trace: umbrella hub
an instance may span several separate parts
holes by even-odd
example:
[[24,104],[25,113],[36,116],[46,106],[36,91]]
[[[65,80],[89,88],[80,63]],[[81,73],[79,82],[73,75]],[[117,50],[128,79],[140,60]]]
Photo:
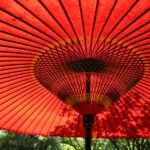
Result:
[[[132,53],[128,54],[123,57],[118,57],[118,61],[113,54],[109,59],[109,55],[107,55],[107,58],[101,54],[98,56],[94,56],[90,58],[79,58],[78,56],[71,54],[71,52],[67,53],[59,52],[61,54],[57,54],[58,50],[51,50],[44,53],[37,58],[34,67],[34,72],[36,77],[40,83],[61,100],[72,107],[79,112],[83,114],[95,114],[102,110],[102,109],[107,108],[115,102],[124,94],[130,90],[141,78],[143,74],[143,66],[142,62],[138,56]],[[122,55],[119,53],[119,51],[117,55]]]
[[91,72],[95,73],[99,73],[103,71],[104,71],[105,67],[106,69],[106,64],[103,62],[99,60],[91,58],[88,58],[79,60],[75,61],[72,61],[68,63],[68,69],[74,72],[79,73],[85,72],[88,73],[93,73]]

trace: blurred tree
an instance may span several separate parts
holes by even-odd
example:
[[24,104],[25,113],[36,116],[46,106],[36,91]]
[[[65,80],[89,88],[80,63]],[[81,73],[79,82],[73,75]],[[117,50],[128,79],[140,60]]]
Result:
[[139,138],[135,139],[137,138],[133,139],[110,139],[111,142],[114,146],[116,150],[150,150],[150,139],[145,139]]
[[0,150],[61,150],[60,139],[59,137],[53,137],[47,138],[39,136],[24,135],[22,134],[11,133],[3,131],[0,136]]
[[[0,134],[0,150],[83,150],[85,149],[84,140],[83,138],[76,138],[52,137],[35,136],[19,134],[6,132],[7,131],[1,131]],[[140,138],[136,139],[92,139],[92,150],[150,150],[150,139],[143,139]]]

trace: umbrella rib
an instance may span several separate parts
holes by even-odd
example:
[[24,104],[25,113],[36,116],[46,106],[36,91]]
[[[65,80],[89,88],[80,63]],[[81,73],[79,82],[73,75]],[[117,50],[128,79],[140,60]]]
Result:
[[[130,14],[130,12],[134,7],[138,1],[139,0],[136,0],[126,12],[127,13],[123,13],[125,14],[120,18],[122,19],[119,19],[119,20],[108,34],[105,38],[103,42],[101,43],[99,47],[104,43],[109,36],[115,29],[122,21],[128,14],[129,12]],[[103,32],[101,32],[97,41],[95,44],[96,47],[96,43],[97,45],[98,43],[98,41],[102,33]],[[117,3],[117,2],[116,1],[116,3]],[[115,5],[116,5],[116,4],[115,3]],[[113,9],[114,9],[114,8],[113,7]],[[112,11],[113,11],[113,10],[112,9]],[[108,22],[108,21],[107,20],[107,22]],[[95,48],[95,47],[94,47],[94,48]]]
[[[28,66],[32,67],[32,64],[30,63],[25,63],[19,64],[21,63],[17,63],[15,64],[3,64],[0,66],[4,67],[8,67],[16,65],[19,66],[23,65],[27,67],[30,67]],[[0,70],[3,71],[6,69],[6,70],[8,69],[4,68],[3,68],[1,69]]]
[[[6,75],[12,73],[12,74],[20,72],[19,69],[18,71],[5,73],[1,74],[2,75]],[[29,69],[26,69],[22,71],[24,74],[24,71],[27,71],[27,73],[31,73]]]
[[[1,103],[1,105],[10,101],[11,101],[13,102],[11,102],[11,105],[10,103],[8,107],[17,102],[17,99],[15,102],[13,101],[12,100],[15,98],[17,98],[15,97],[19,95],[23,93],[21,92],[23,91],[19,92],[20,90],[21,89],[14,91],[13,93],[17,91],[18,91],[18,95],[13,96],[7,100],[5,100],[5,101]],[[32,82],[34,81],[30,82],[30,83],[25,85],[23,84],[19,85],[24,87],[24,91],[27,92],[28,90],[30,94],[30,90],[33,88],[29,89],[28,87],[34,84]],[[1,99],[6,98],[7,98],[7,96],[6,96]],[[4,108],[2,109],[6,109],[8,108]],[[20,100],[19,98],[18,101]],[[26,90],[26,88],[27,88],[27,89]],[[24,96],[25,96],[25,95],[24,94]]]
[[[69,78],[67,79],[71,80],[68,73],[66,72],[68,71],[64,72],[68,75]],[[52,54],[54,53],[51,54],[55,57],[52,58],[54,58],[56,57]],[[61,62],[63,63],[63,59]],[[57,62],[57,61],[58,60],[54,61]],[[68,89],[70,89],[69,86]],[[64,53],[63,52],[63,54],[64,54]],[[64,67],[64,69],[65,69],[65,68]],[[59,74],[58,75],[59,77]],[[63,80],[62,81],[63,83]],[[73,88],[74,88],[74,87],[73,86]]]
[[[149,8],[147,9],[137,17],[132,21],[125,27],[120,31],[112,38],[111,37],[111,41],[109,42],[111,42],[120,34],[133,24],[142,17],[149,11]],[[103,42],[97,47],[99,48],[103,43]]]
[[[8,78],[10,80],[6,80],[2,82],[0,82],[0,84],[7,83],[13,81],[24,78],[24,77],[28,77],[28,76],[23,74],[22,76],[19,75],[18,77],[16,75],[14,79]],[[16,76],[17,78],[16,80]]]
[[[24,83],[21,83],[21,81],[24,81],[25,82],[25,81],[28,81],[30,83],[31,82],[32,83],[32,82],[35,82],[33,81],[34,80],[29,78],[30,80],[24,79],[20,81],[17,81],[17,82],[10,84],[9,86],[7,85],[7,86],[4,86],[0,88],[0,89],[4,89],[5,87],[11,87],[13,85],[19,83],[21,84],[19,86],[24,85]],[[8,92],[8,91],[11,91],[19,87],[16,87],[12,89],[13,88],[7,89],[6,91],[4,91],[5,93],[6,91]],[[13,94],[14,92],[11,93],[9,94]],[[8,96],[5,96],[3,98]],[[17,90],[15,92],[17,92]],[[32,80],[30,81],[30,80]]]
[[[140,39],[138,39],[138,40],[131,43],[127,45],[127,46],[138,43],[139,42],[147,40],[147,42],[149,38],[150,40],[150,36]],[[149,44],[148,42],[147,44]]]
[[[112,129],[112,132],[113,132],[114,129],[116,131],[114,132],[118,131],[118,125],[117,127],[118,124],[114,115],[113,116],[113,112],[111,112],[111,108],[109,108],[108,117],[109,123],[111,127],[110,132],[111,132]],[[115,138],[114,133],[110,133],[112,134],[113,134],[113,135]]]
[[[145,46],[150,45],[150,43],[149,42],[139,45],[136,46],[132,48],[133,49]],[[130,49],[130,50],[131,50],[132,49]]]
[[94,30],[96,22],[98,10],[99,4],[99,0],[97,0],[96,5],[96,7],[94,17],[92,28],[91,38],[90,43],[90,51],[92,55],[92,48],[93,40]]
[[[123,39],[130,35],[131,35],[137,31],[139,31],[139,30],[144,28],[146,26],[150,24],[149,20],[148,22],[145,22],[145,23],[141,25],[137,28],[125,35],[116,42],[117,43],[121,41]],[[148,29],[147,31],[149,31]]]
[[[125,78],[122,74],[119,79],[120,82],[121,79],[125,79]],[[136,56],[136,59],[134,59],[132,64],[135,63],[135,62],[137,58]],[[127,57],[125,61],[126,63],[127,61]],[[122,70],[122,73],[124,73],[124,70]],[[134,67],[135,66],[131,67],[134,68]],[[130,55],[130,54],[129,53],[129,55]],[[133,56],[132,55],[132,57],[133,57]],[[121,59],[120,60],[121,62]],[[127,70],[126,69],[126,71],[127,71]],[[136,70],[135,71],[136,73]],[[119,72],[118,73],[119,75]],[[127,78],[127,77],[126,76],[126,78]]]
[[[19,55],[17,54],[24,55],[22,54],[27,55],[31,56],[29,57],[34,56],[36,55],[32,53],[21,52],[23,51],[19,52],[21,51],[17,52],[19,51],[11,51],[7,50],[9,51],[3,50],[1,48],[0,52],[10,54],[14,54]],[[38,53],[37,51],[36,53]],[[32,57],[32,58],[33,58],[34,57]]]
[[27,48],[23,48],[15,46],[4,45],[0,44],[1,47],[12,48],[16,49],[25,50],[36,52],[38,51],[36,50],[35,50]]
[[[97,84],[97,88],[98,86],[97,91],[99,91],[100,91],[101,88],[101,92],[103,94],[104,89],[101,85],[101,87],[98,85],[98,81]],[[98,101],[102,102],[100,101],[102,101],[104,96],[102,95],[101,99],[99,94],[98,99]],[[102,57],[104,52],[104,50],[103,48],[100,54],[100,57]],[[101,81],[106,80],[104,76],[102,76],[101,79]],[[105,84],[107,83],[103,84],[103,86],[109,86]],[[106,78],[108,78],[107,76]],[[99,92],[95,92],[97,93]],[[98,80],[98,77],[97,78]]]
[[[32,59],[26,60],[21,60],[23,59],[17,60],[18,59],[14,60],[11,59],[7,60],[1,60],[0,62],[5,62],[3,63],[8,62],[15,62],[13,61],[18,62],[30,62],[31,60]],[[7,56],[7,58],[8,58],[8,57]]]
[[[136,43],[141,42],[142,40],[145,40],[149,38],[145,38],[141,40],[139,40],[131,44],[132,45],[132,48],[129,49],[128,50],[132,51],[133,49],[138,48],[145,46],[145,45],[149,45],[149,43],[141,44],[141,45],[137,45],[137,46],[135,45],[135,47],[132,44]],[[121,50],[119,47],[118,49],[116,48],[116,51],[115,48],[110,49],[110,52],[112,51],[112,53],[111,53],[112,56],[116,56],[116,53],[113,52],[117,52],[118,57],[119,55],[122,55],[118,53],[118,50],[120,50],[120,52],[123,52],[123,50]],[[124,46],[122,46],[123,44],[121,45],[122,46],[122,48],[128,48],[130,46],[130,44]],[[140,50],[142,52],[142,50],[144,50],[144,49]],[[141,55],[142,53],[138,55]],[[106,53],[104,53],[106,55]],[[107,50],[107,49],[104,49]],[[135,51],[134,52],[135,53]],[[144,54],[144,53],[143,53]],[[145,57],[145,56],[144,57]]]
[[[112,118],[114,118],[114,121],[116,125],[117,131],[120,132],[119,125],[123,126],[122,125],[122,121],[120,120],[118,121],[117,117],[118,115],[115,109],[115,108],[110,107],[110,110]],[[117,116],[116,117],[116,115],[117,115]],[[124,128],[124,130],[125,130],[125,129]],[[118,134],[118,133],[117,132],[117,134]]]
[[[15,78],[19,77],[18,78],[22,75],[26,75],[26,77],[29,76],[28,72],[26,73],[18,74],[14,76],[14,75],[6,77],[5,79],[10,79],[8,78],[12,79],[12,77],[17,77]],[[5,83],[4,81],[3,83]],[[2,79],[3,79],[3,78],[2,77]],[[15,80],[15,79],[14,78],[14,80]]]
[[[117,52],[118,56],[122,54],[118,54],[118,50],[120,50],[120,53],[124,51],[124,50],[122,49],[128,48],[128,51],[129,49],[130,51],[134,49],[135,47],[127,48],[129,47],[131,45],[129,44],[130,45],[125,45],[125,47],[122,43],[122,46],[121,44],[119,48],[119,46],[115,47],[117,48],[113,47],[111,49],[111,45],[110,48],[110,52],[108,53],[112,52],[113,52],[113,54],[111,53],[112,54],[110,55],[115,55],[115,57]],[[102,54],[105,56],[106,56],[107,51],[109,49],[104,49],[106,52]],[[142,46],[145,46],[145,44],[143,45],[142,43]],[[121,47],[122,48],[121,50],[120,47]],[[126,54],[128,53],[126,52],[125,52]],[[139,40],[139,42],[140,42],[140,41]],[[147,45],[147,44],[146,43],[146,45]],[[135,49],[135,50],[136,50],[137,49]],[[140,51],[141,53],[141,50]],[[135,51],[134,50],[134,52],[135,52]]]
[[124,31],[138,20],[142,17],[148,12],[150,11],[149,7],[148,9],[147,9],[137,17],[137,18],[132,21],[125,27],[112,38],[111,40],[115,39],[118,35]]
[[[12,120],[23,108],[25,108],[25,107],[19,109],[21,109],[16,112],[16,114],[13,114],[13,117],[10,116],[8,120],[6,120],[6,122],[4,122],[2,126],[3,126]],[[15,109],[9,111],[9,113],[7,113],[5,116],[2,116],[5,117],[6,115],[10,114],[12,111],[14,111],[16,108],[20,106],[20,104],[17,105],[15,108]],[[32,103],[30,101],[28,102],[28,99],[25,100],[21,103],[21,105],[23,105],[23,103],[29,102],[25,106],[27,106],[29,103]],[[32,93],[34,92],[35,93],[37,92],[37,90],[39,91],[41,90],[41,87],[39,87],[38,89],[35,90],[34,89]],[[27,95],[30,96],[30,99],[33,95]],[[39,89],[40,89],[40,90]],[[35,94],[34,95],[35,95]],[[34,100],[35,100],[35,99]],[[2,119],[2,118],[1,118]],[[8,121],[9,120],[9,121]]]
[[[127,58],[126,58],[126,61],[127,61]],[[112,68],[112,71],[113,71],[113,68]],[[122,79],[125,79],[125,78],[122,78]],[[117,74],[120,73],[118,72]],[[105,87],[104,89],[106,89]],[[118,57],[118,55],[117,56]],[[122,61],[120,60],[120,61]],[[119,53],[118,53],[119,54]],[[124,54],[123,55],[124,55]],[[129,55],[130,56],[130,55]],[[123,70],[122,70],[123,71]],[[120,78],[121,78],[121,77]],[[120,80],[119,81],[120,81]]]
[[[78,43],[79,44],[82,51],[82,54],[84,54],[84,52],[81,44],[78,36],[73,25],[69,16],[66,10],[64,5],[61,0],[58,0],[60,5],[63,10],[65,14],[67,19],[68,19],[69,23],[70,24],[75,35],[77,39]],[[79,48],[79,50],[80,50],[80,49]]]
[[[120,107],[118,110],[118,106],[117,108],[115,104],[113,109],[114,111],[117,115],[118,117],[119,115],[119,123],[120,121],[119,125],[120,123],[122,127],[123,125],[123,128],[128,135],[129,135],[129,133],[128,129],[125,124],[124,122],[124,118],[122,118],[122,110]],[[121,112],[119,112],[120,110]],[[118,105],[118,102],[117,103]]]
[[[56,18],[55,16],[54,18],[54,16],[51,12],[44,4],[41,0],[38,0],[39,2],[48,13],[53,19],[60,27],[66,34],[70,39],[71,41],[77,48],[78,49],[77,45],[75,43],[71,37],[65,29],[61,24]],[[70,45],[68,42],[66,43]]]
[[[82,85],[81,80],[78,80],[78,77],[76,73],[74,75],[75,75],[78,84],[79,83],[80,85]],[[81,86],[79,87],[79,90],[78,90],[78,87],[76,86],[73,88],[76,91],[77,89],[78,91],[82,91],[82,87]],[[66,72],[69,78],[70,82],[72,79],[69,77],[69,73],[68,74],[66,69]],[[73,56],[73,57],[71,57],[71,61],[73,61],[73,58],[76,58]],[[66,68],[67,69],[67,68]],[[75,79],[75,78],[74,79]],[[80,82],[80,83],[79,83]],[[78,92],[77,93],[78,93]],[[78,100],[77,100],[78,101]]]
[[110,40],[112,41],[120,34],[133,24],[142,17],[149,11],[149,8],[147,9],[135,19],[131,22],[119,32]]
[[[45,123],[45,126],[44,126],[41,128],[40,133],[42,133],[43,130],[44,130],[44,128],[45,127],[50,117],[55,109],[55,107],[54,106],[57,105],[58,107],[61,107],[61,104],[59,103],[59,101],[55,100],[54,103],[52,104],[52,106],[49,107],[51,111],[51,114],[50,113],[48,113],[49,109],[47,109],[47,111],[45,111],[45,114],[43,116],[41,120],[41,123],[46,115],[46,114],[49,114],[48,119],[47,119],[47,122]],[[39,124],[35,127],[35,129],[38,128]],[[30,127],[33,124],[33,122],[30,124]],[[53,96],[53,100],[55,97]],[[37,114],[37,117],[38,117],[38,114]],[[51,104],[49,103],[49,105]],[[52,100],[51,101],[52,102]],[[60,105],[60,106],[59,106]],[[54,108],[53,108],[54,107]],[[48,125],[49,126],[49,125]],[[49,133],[48,134],[49,134]]]
[[131,40],[136,39],[136,38],[144,35],[145,34],[149,33],[150,31],[149,30],[145,30],[147,31],[141,33],[137,35],[132,37],[133,38],[127,39],[127,40],[123,42],[123,44],[129,42]]
[[[147,85],[145,86],[150,86],[150,82],[149,85],[147,82],[143,82],[142,78],[141,81],[137,84],[142,84],[140,85],[144,86]],[[135,86],[135,88],[136,88],[136,87]],[[147,89],[147,88],[146,87],[146,89]]]
[[[122,40],[130,35],[131,35],[135,32],[143,28],[145,28],[143,27],[149,24],[149,22],[147,22],[145,23],[132,31],[127,34],[114,43],[111,44],[114,45],[118,43]],[[109,42],[105,44],[107,45],[103,46],[103,49],[105,47],[112,42],[112,41]],[[119,44],[119,45],[123,45],[121,44],[123,43]],[[100,47],[102,44],[99,46]]]
[[[110,87],[111,83],[110,85],[111,82],[112,84],[113,80],[110,80],[114,77],[108,76],[107,75],[106,79],[105,78],[105,76],[103,76],[101,80],[103,81],[104,80],[108,80],[107,81],[105,85],[104,83],[104,85],[101,91],[102,91],[102,93],[108,92],[107,91]],[[98,97],[99,97],[100,101],[102,101],[104,97],[103,95],[100,100],[100,94]],[[104,50],[104,48],[101,54],[103,57]],[[113,67],[112,69],[109,73],[111,74],[113,70]],[[106,56],[109,52],[109,49],[108,48]],[[109,57],[109,62],[110,62],[112,57],[110,59]],[[107,62],[107,58],[106,57],[105,62]],[[109,85],[108,83],[107,85],[108,81],[111,81],[109,83]],[[101,87],[98,88],[98,89],[99,90]],[[116,44],[115,47],[116,49]],[[118,53],[119,55],[119,52]],[[116,60],[117,60],[117,59],[116,58]],[[105,94],[104,93],[104,95],[105,95]]]
[[[106,20],[104,23],[104,24],[99,34],[93,49],[92,49],[94,52],[96,45],[97,45],[99,40],[101,36],[103,31],[104,31],[104,29],[106,26],[108,22],[108,21],[110,18],[112,14],[112,13],[114,10],[117,4],[118,0],[114,0],[116,1],[114,2],[112,7]],[[99,49],[97,47],[96,54],[98,54],[97,50]],[[104,40],[104,42],[105,42],[105,41]]]
[[[51,117],[52,113],[49,115],[49,117],[48,117],[48,121],[46,122],[45,126],[48,125],[47,135],[49,135],[50,130],[59,111],[61,111],[61,109],[60,109],[63,104],[61,104],[60,102],[58,106],[58,102],[57,105],[55,104],[56,106],[53,108],[53,110],[51,109],[52,111],[55,110],[55,108],[57,106],[58,110],[56,113],[55,116],[53,116],[53,122],[51,123],[51,125],[48,124],[51,116]],[[42,133],[42,130],[44,130],[44,126],[43,129],[41,130]],[[60,105],[60,106],[59,106]],[[52,119],[52,118],[51,118]]]
[[[40,111],[39,113],[37,113],[35,118],[33,122],[31,122],[25,130],[29,130],[27,129],[30,128],[30,125],[31,127],[33,123],[34,125],[34,122],[41,113]],[[45,109],[46,106],[47,108],[50,104],[51,105],[53,99],[54,99],[54,95],[53,97],[52,101],[51,99],[51,104],[48,98],[47,101],[47,102],[45,106],[45,107],[43,105],[43,109],[44,108],[42,111]],[[43,121],[42,121],[48,112],[49,110],[48,108],[46,112],[45,110],[45,114],[44,112],[43,116],[40,121],[41,122],[43,123]],[[35,132],[39,127],[39,124],[41,123],[37,124],[34,128]],[[41,131],[38,132],[41,134],[42,134],[42,128]],[[28,118],[29,120],[31,116],[29,116]],[[55,102],[56,104],[56,100],[53,104],[53,106]],[[44,125],[43,128],[45,127]],[[34,113],[34,112],[33,111],[33,113]],[[32,113],[32,115],[33,115],[33,114]],[[21,129],[21,126],[20,127]]]
[[149,94],[142,89],[140,89],[139,85],[137,89],[136,87],[131,90],[131,93],[136,94],[134,93],[138,93],[143,94],[141,95],[147,99],[142,100],[147,103],[149,102],[149,97],[146,95],[144,94]]
[[[67,47],[61,47],[63,46],[60,47],[55,47],[55,50],[54,48],[50,48],[50,51],[53,51],[53,53],[58,53],[59,51],[58,48],[62,50],[63,50],[63,52],[61,51],[59,52],[66,54],[68,55],[69,54],[71,59],[71,56],[75,56],[73,57],[77,56],[76,57],[78,56],[75,54],[73,55],[72,53],[71,55],[69,50],[71,49],[68,48],[67,50]],[[57,48],[58,51],[56,51]],[[47,50],[47,52],[48,52],[48,51]],[[65,53],[65,52],[66,52],[67,53]],[[44,54],[44,53],[43,52],[43,54]]]
[[[3,38],[0,38],[0,41],[5,41],[13,43],[20,45],[28,46],[39,49],[43,49],[45,48],[37,47],[39,46],[35,46],[28,44],[26,44],[22,42],[19,42],[7,39]],[[46,50],[47,49],[45,49],[45,50]]]
[[[32,60],[33,57],[29,56],[23,56],[25,57],[19,56],[10,56],[12,55],[8,56],[5,55],[1,56],[0,57],[1,58],[3,58],[1,59],[6,58],[8,59],[9,58],[13,60],[8,60],[11,61],[21,61],[17,59],[19,59],[19,58]],[[0,62],[5,62],[5,60],[1,60]],[[14,60],[11,58],[16,58],[16,60]],[[25,61],[29,61],[27,60],[22,60]]]
[[[47,47],[48,46],[44,44],[37,41],[32,40],[34,39],[29,39],[25,37],[22,37],[22,36],[11,33],[10,33],[7,31],[8,32],[0,30],[0,33],[3,33],[11,36],[16,37],[20,39],[20,38],[30,42],[33,42],[35,44],[41,44],[39,45]],[[19,30],[21,29],[16,29]],[[25,32],[24,30],[23,32]],[[34,36],[33,34],[32,36]],[[39,38],[38,36],[37,38]],[[28,34],[29,34],[29,33],[28,32]],[[42,40],[43,40],[43,39],[42,38]]]
[[[42,112],[39,112],[36,116],[33,122],[32,122],[27,126],[25,130],[28,130],[29,127],[32,126],[33,123],[40,114]],[[53,102],[52,100],[54,99],[54,95],[50,95],[53,97],[51,101],[50,102],[48,98],[47,100],[48,102],[46,106],[49,107],[47,106],[51,105],[52,101]],[[47,109],[47,110],[43,115],[42,120],[41,118],[41,122],[44,122],[42,121],[46,115],[46,113],[51,109]],[[36,130],[38,127],[40,123],[37,125],[36,126],[34,129]],[[54,101],[54,102],[51,107],[53,107],[53,105],[58,101]],[[28,117],[28,119],[29,119],[29,118]],[[20,125],[20,127],[21,127],[21,126]],[[40,132],[41,134],[41,131]]]
[[[39,32],[48,37],[52,40],[60,45],[61,45],[61,43],[57,41],[54,37],[51,36],[47,33],[46,33],[40,29],[34,26],[26,21],[25,21],[17,16],[6,10],[2,8],[0,8],[0,10],[1,10],[7,14],[15,18],[21,22],[22,22],[32,28]],[[54,43],[52,42],[51,42],[52,44]]]
[[[130,137],[130,132],[128,131],[130,131],[128,127],[128,123],[129,121],[126,114],[124,113],[126,112],[125,108],[124,107],[120,101],[119,100],[118,107],[119,105],[119,110],[121,110],[121,108],[124,108],[124,110],[120,111],[122,112],[120,114],[117,109],[115,109],[120,117],[121,119],[119,120],[121,120],[125,130],[127,131],[125,132],[129,135],[127,136]],[[114,107],[116,108],[115,105]],[[121,104],[121,105],[120,106],[120,104]]]
[[[132,108],[133,111],[133,109],[129,103],[129,102],[126,101],[126,100],[124,100],[125,104],[128,109],[131,109]],[[134,116],[134,118],[131,112],[129,113],[126,112],[127,114],[129,114],[128,116],[130,115],[130,117],[127,118],[132,118],[134,120],[135,124],[137,121]],[[142,131],[142,128],[140,126],[138,126],[138,129],[140,129]],[[136,132],[136,130],[135,131]],[[135,112],[136,113],[136,112]],[[136,115],[137,115],[137,114]],[[137,124],[136,124],[137,125]],[[135,127],[135,126],[134,127]]]
[[[53,44],[52,45],[54,44],[50,41],[40,36],[38,36],[38,35],[31,32],[27,31],[26,30],[16,26],[4,21],[0,20],[0,22],[4,24],[14,28],[18,30],[33,36],[34,37],[35,37],[49,43],[49,44]],[[60,43],[59,44],[60,46]]]
[[[41,101],[36,102],[36,98],[34,99],[33,100],[28,102],[25,106],[25,107],[24,106],[21,110],[20,108],[19,115],[20,113],[23,109],[26,109],[26,107],[34,101],[35,101],[33,105],[34,105],[34,106],[40,102]],[[17,117],[17,122],[13,123],[14,124],[10,127],[13,127],[18,121],[19,123],[19,121],[23,116],[26,112],[23,114],[18,118]],[[40,96],[44,93],[42,93],[43,91],[42,92],[39,86],[40,91],[39,89],[40,92],[37,92],[41,95]],[[33,96],[37,93],[30,95],[30,98],[32,98],[32,96]],[[28,112],[31,108],[30,108],[26,111]],[[14,116],[18,114],[18,112],[14,115]],[[34,92],[36,92],[35,89]],[[38,94],[37,97],[39,97]],[[31,113],[30,116],[32,115]],[[25,122],[27,121],[26,119]],[[36,90],[37,90],[37,89],[36,88]],[[42,88],[42,90],[43,90],[43,89]],[[33,92],[32,91],[32,93],[33,93]],[[40,106],[41,106],[41,105],[40,104]],[[39,107],[38,106],[38,108],[39,108]]]
[[[32,103],[32,106],[18,118],[17,117],[17,122],[13,124],[12,129],[14,125],[18,122],[19,122],[20,119],[21,121],[22,116],[23,118],[26,113],[27,112],[31,111],[32,108],[32,113],[29,114],[27,118],[26,116],[26,118],[20,125],[17,129],[19,131],[22,126],[27,122],[28,122],[28,121],[33,114],[41,108],[39,107],[42,107],[43,105],[44,108],[48,105],[49,101],[47,98],[47,104],[45,99],[44,103],[43,101],[46,96],[48,97],[50,95],[46,92],[48,91],[45,91],[47,94],[47,96],[45,93],[41,93],[40,96],[44,95],[43,96],[43,97],[40,98],[40,101],[39,99],[37,103],[36,100],[33,105]],[[37,115],[35,115],[37,116],[33,119],[36,120],[36,118],[43,110],[39,111],[39,114]],[[34,100],[39,98],[38,94]],[[26,104],[26,106],[30,104],[32,102],[28,102],[30,103]],[[26,109],[26,107],[24,107],[21,111],[24,109]],[[33,108],[35,105],[36,107],[33,109]],[[40,91],[43,92],[44,92],[44,91]],[[45,105],[43,104],[46,103]]]
[[[0,69],[1,72],[6,71],[10,71],[12,68],[14,70],[19,68],[20,69],[26,69],[30,67],[30,63],[29,65],[25,65],[19,66],[18,65],[14,67],[9,68],[10,66],[11,65],[5,65],[5,69],[3,66],[2,69]],[[4,78],[3,77],[0,79],[6,79],[8,77]],[[28,74],[29,76],[29,71]],[[14,66],[13,64],[12,66]],[[1,73],[0,72],[0,74],[1,74]],[[7,67],[8,67],[8,68],[7,68]]]
[[[117,43],[122,40],[118,40],[118,42],[112,43],[111,46],[113,46],[117,44],[118,46],[123,46],[122,47],[122,48],[126,47],[126,45],[124,46],[121,45],[123,45],[129,41],[130,41],[139,37],[143,35],[143,34],[147,34],[149,31],[148,29],[147,31],[139,34],[133,37],[128,39],[128,40],[125,41],[118,45],[118,44]],[[107,44],[105,47],[109,44],[110,44],[110,42],[108,43]],[[128,44],[131,45],[132,45],[132,43]]]
[[[140,106],[138,105],[137,107],[137,103],[134,103],[138,100],[134,101],[133,100],[132,98],[132,100],[133,102],[136,108],[142,112],[147,118],[149,120],[148,114],[145,113],[143,109],[141,109],[141,105],[143,107],[145,107],[145,105],[144,105],[138,101],[138,102],[140,105]],[[129,96],[130,96],[130,94],[128,94],[127,93],[126,98],[129,98],[128,104],[129,102],[129,104],[132,109],[131,104],[132,106],[131,99]],[[139,115],[135,110],[136,115],[138,116]],[[127,103],[127,101],[125,99],[126,103]],[[145,109],[147,109],[146,107]]]
[[[55,47],[55,49],[53,48],[49,48],[52,50],[56,50],[57,47],[57,49],[60,48],[62,49],[59,49],[64,51],[59,51],[63,53],[66,52],[66,54],[72,55],[73,57],[77,56],[76,57],[81,54],[77,52],[74,54],[69,53],[71,52],[71,48],[70,50],[67,45],[65,46]],[[59,53],[54,51],[53,51],[53,53]],[[74,49],[73,50],[74,52]]]
[[87,52],[87,43],[85,30],[85,26],[84,22],[82,9],[81,0],[78,0],[78,4],[80,9],[80,13],[82,24],[83,33],[84,37],[85,48],[85,52]]
[[[70,78],[69,73],[67,72],[67,68],[64,67],[64,70],[65,70],[64,74],[63,75],[65,75],[66,74],[68,76],[68,79],[71,81],[73,80]],[[78,88],[72,86],[72,88],[75,90]],[[61,62],[62,62],[62,64],[64,64],[65,67],[65,64],[63,63],[63,60],[61,59],[62,61]],[[62,52],[65,57],[65,54]],[[68,87],[68,89],[71,89]],[[73,58],[71,57],[71,59]],[[60,58],[61,58],[61,57]],[[64,85],[65,85],[65,84]],[[69,90],[68,90],[69,91]]]
[[[149,93],[146,92],[138,86],[138,88],[131,89],[133,90],[131,91],[136,91],[137,93],[141,93],[141,89],[142,91],[142,95],[148,99],[150,98],[146,95],[144,95]],[[147,102],[145,98],[144,101],[148,103],[148,100]],[[139,90],[140,90],[140,91],[139,92]]]
[[[55,61],[53,61],[53,65],[55,65],[55,63],[57,64],[56,66],[59,66],[59,64],[58,64],[54,54],[52,52],[53,58],[55,59]],[[60,75],[59,73],[57,73],[57,70],[55,70],[55,76],[56,76],[56,74],[58,74],[58,78]],[[57,82],[64,83],[63,79],[61,79],[61,82],[59,81]],[[62,75],[66,75],[63,72],[61,72]],[[70,91],[70,88],[68,87],[68,91]],[[61,66],[59,67],[60,70]],[[67,71],[64,72],[67,73]],[[64,54],[64,52],[62,52]],[[63,63],[63,61],[61,61]],[[54,63],[54,62],[56,62]],[[52,60],[51,60],[52,61]],[[65,68],[64,69],[65,69]],[[68,75],[68,74],[67,74]],[[69,76],[68,77],[69,77]],[[65,84],[64,85],[65,85]]]
[[[141,16],[142,16],[142,15],[141,14]],[[130,24],[129,23],[129,25],[130,25]]]
[[[18,1],[16,0],[14,1],[18,4],[31,14],[36,18],[43,24],[47,27],[52,31],[63,40],[65,41],[65,43],[67,43],[68,44],[71,46],[73,46],[68,43],[69,42],[66,42],[66,41],[61,35],[52,28],[40,18],[31,11]],[[59,43],[59,42],[58,41],[58,43]]]
[[127,60],[127,59],[126,58],[126,60]]

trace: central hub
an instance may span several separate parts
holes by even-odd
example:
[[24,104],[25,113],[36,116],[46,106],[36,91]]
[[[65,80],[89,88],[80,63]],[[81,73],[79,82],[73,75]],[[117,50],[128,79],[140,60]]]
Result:
[[79,73],[85,72],[90,73],[88,72],[93,72],[97,73],[102,72],[105,68],[106,66],[104,62],[91,58],[87,58],[85,59],[79,60],[72,62],[71,61],[68,65],[69,70]]
[[60,48],[59,50],[53,49],[44,52],[35,59],[34,69],[34,73],[37,80],[47,89],[65,103],[69,105],[82,114],[94,114],[98,113],[101,109],[107,108],[120,98],[124,94],[130,90],[141,78],[143,74],[143,65],[139,57],[133,53],[129,52],[122,55],[121,51],[117,53],[118,57],[115,57],[115,55],[106,55],[104,52],[90,58],[84,58],[78,55],[74,51],[66,51]]

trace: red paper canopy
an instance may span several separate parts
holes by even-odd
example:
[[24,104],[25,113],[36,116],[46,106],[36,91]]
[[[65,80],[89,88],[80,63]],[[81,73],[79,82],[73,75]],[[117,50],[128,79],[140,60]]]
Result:
[[74,0],[54,0],[0,0],[0,128],[20,133],[24,133],[36,135],[53,136],[85,137],[85,133],[83,127],[82,114],[96,114],[93,131],[93,137],[115,138],[120,137],[150,137],[149,107],[150,91],[150,40],[149,36],[150,28],[149,24],[150,12],[150,7],[149,0],[136,1],[134,0],[104,0],[84,0],[80,1]]

